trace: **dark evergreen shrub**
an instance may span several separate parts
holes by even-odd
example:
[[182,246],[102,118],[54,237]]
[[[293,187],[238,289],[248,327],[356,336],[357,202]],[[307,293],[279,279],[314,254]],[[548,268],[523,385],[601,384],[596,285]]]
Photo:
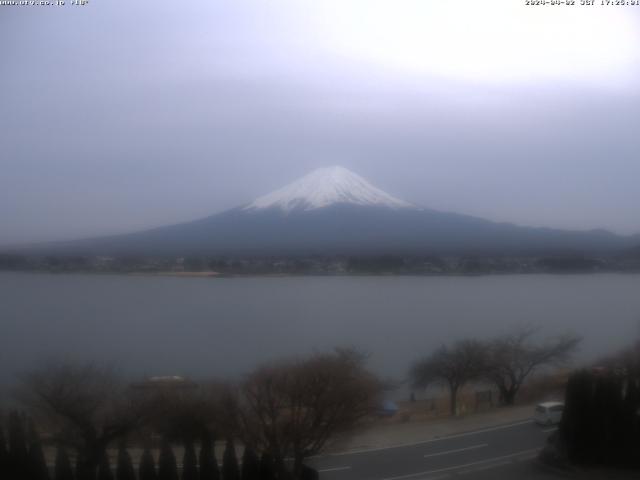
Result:
[[260,460],[258,456],[254,450],[250,447],[246,447],[243,454],[242,459],[241,480],[259,480],[260,476]]
[[152,454],[149,448],[145,448],[142,455],[140,460],[139,471],[139,480],[156,480],[157,476],[155,466],[155,462]]
[[275,480],[276,478],[274,461],[272,456],[268,453],[264,452],[261,457],[260,464],[260,471],[259,476],[260,480]]
[[634,468],[640,467],[640,415],[637,413],[640,407],[640,378],[631,378],[628,383],[625,396],[622,407],[622,414],[624,419],[621,431],[622,454],[628,461],[628,466]]
[[111,463],[107,452],[103,451],[99,462],[98,469],[97,480],[114,480],[114,476],[111,467]]
[[118,454],[116,472],[116,480],[136,480],[136,476],[131,457],[125,446],[121,444],[118,450]]
[[25,424],[24,417],[17,412],[10,412],[8,429],[9,439],[9,450],[8,467],[10,478],[12,477],[17,479],[22,478],[27,478],[28,474],[28,457],[27,442],[25,432]]
[[306,465],[302,465],[301,471],[300,474],[300,480],[319,480],[319,473],[314,469]]
[[177,465],[175,456],[169,442],[165,440],[161,448],[158,464],[158,480],[179,480]]
[[240,480],[240,472],[234,445],[232,440],[228,440],[226,444],[225,450],[223,455],[222,478],[224,480]]
[[9,473],[8,471],[9,453],[7,447],[3,429],[0,423],[0,478],[8,478]]
[[570,376],[567,384],[565,398],[565,407],[560,428],[560,438],[565,443],[569,460],[574,463],[582,463],[588,459],[591,453],[590,448],[593,427],[589,417],[592,411],[593,397],[593,384],[591,376],[585,371],[578,371]]
[[31,435],[30,445],[28,453],[28,459],[27,466],[29,474],[28,476],[29,480],[49,480],[50,477],[41,443],[35,429],[31,429]]
[[640,432],[639,425],[640,393],[638,389],[640,378],[622,369],[600,369],[592,371],[580,371],[571,375],[567,385],[564,411],[558,437],[559,445],[566,450],[568,459],[573,463],[582,464],[595,464],[611,466],[640,466]]
[[86,458],[81,451],[76,452],[75,465],[75,476],[76,480],[91,480],[89,475],[87,471],[87,467]]
[[205,431],[202,436],[199,463],[200,466],[199,475],[200,480],[220,480],[220,474],[215,453],[214,443],[209,433]]
[[596,447],[600,453],[599,461],[604,464],[611,465],[621,465],[624,461],[621,454],[623,446],[621,442],[623,434],[623,425],[624,421],[622,409],[623,407],[623,389],[620,376],[614,375],[607,375],[600,378],[597,387],[601,390],[599,394],[600,402],[596,403],[596,407],[605,409],[601,415],[601,430],[599,440]]
[[185,442],[185,446],[183,459],[183,463],[182,480],[198,480],[197,458],[193,442],[189,440],[190,441]]
[[70,460],[68,454],[64,448],[59,446],[57,449],[55,462],[54,473],[54,480],[74,480],[73,472]]
[[89,476],[86,470],[87,465],[85,456],[82,451],[76,452],[75,475],[76,480],[90,480]]

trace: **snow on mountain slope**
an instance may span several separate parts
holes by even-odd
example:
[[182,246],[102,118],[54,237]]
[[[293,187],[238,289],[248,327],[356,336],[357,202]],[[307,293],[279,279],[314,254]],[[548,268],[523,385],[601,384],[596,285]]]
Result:
[[243,208],[247,210],[280,209],[286,212],[290,212],[294,210],[313,210],[336,204],[348,204],[364,206],[379,206],[395,209],[416,208],[414,205],[394,197],[375,187],[358,175],[343,167],[335,166],[318,169],[282,188],[258,198]]

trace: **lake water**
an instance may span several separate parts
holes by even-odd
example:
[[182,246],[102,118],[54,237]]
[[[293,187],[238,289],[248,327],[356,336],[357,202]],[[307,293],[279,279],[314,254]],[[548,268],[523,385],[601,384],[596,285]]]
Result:
[[349,344],[370,352],[370,367],[383,375],[403,379],[411,362],[443,343],[466,337],[484,338],[529,321],[542,327],[543,336],[572,331],[584,335],[579,360],[589,360],[634,341],[640,336],[640,276],[608,274],[590,275],[521,275],[468,277],[298,277],[276,278],[189,278],[107,275],[0,273],[0,382],[6,385],[15,375],[52,356],[106,360],[135,375],[187,374],[196,377],[235,377],[264,360]]

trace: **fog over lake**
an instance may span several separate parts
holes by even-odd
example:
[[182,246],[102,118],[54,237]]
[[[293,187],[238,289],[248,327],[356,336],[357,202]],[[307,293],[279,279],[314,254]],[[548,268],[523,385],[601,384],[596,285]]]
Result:
[[261,361],[349,344],[370,352],[370,366],[382,375],[403,379],[411,362],[443,343],[464,337],[484,338],[529,321],[542,327],[542,335],[550,336],[572,330],[584,336],[578,360],[587,361],[631,342],[640,336],[640,276],[611,274],[583,275],[520,275],[465,277],[365,277],[191,278],[109,275],[0,273],[0,359],[2,366],[0,381],[6,386],[16,374],[47,358],[62,356],[111,362],[133,376],[183,374],[195,377],[233,377],[246,372]]

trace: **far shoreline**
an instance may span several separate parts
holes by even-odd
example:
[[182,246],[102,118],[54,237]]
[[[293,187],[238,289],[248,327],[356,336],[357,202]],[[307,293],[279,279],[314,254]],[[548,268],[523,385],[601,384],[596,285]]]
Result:
[[140,277],[190,278],[211,279],[248,278],[300,278],[304,277],[311,278],[322,277],[345,278],[381,277],[417,277],[440,278],[465,278],[544,275],[545,276],[575,276],[611,274],[622,275],[640,275],[640,270],[613,270],[591,271],[569,271],[557,272],[541,271],[513,272],[504,271],[498,272],[485,272],[465,273],[461,272],[433,273],[392,272],[378,273],[355,272],[351,273],[236,273],[225,273],[210,271],[160,271],[156,272],[134,271],[123,272],[115,271],[68,270],[61,271],[49,270],[0,270],[0,274],[29,274],[74,275],[113,276]]

